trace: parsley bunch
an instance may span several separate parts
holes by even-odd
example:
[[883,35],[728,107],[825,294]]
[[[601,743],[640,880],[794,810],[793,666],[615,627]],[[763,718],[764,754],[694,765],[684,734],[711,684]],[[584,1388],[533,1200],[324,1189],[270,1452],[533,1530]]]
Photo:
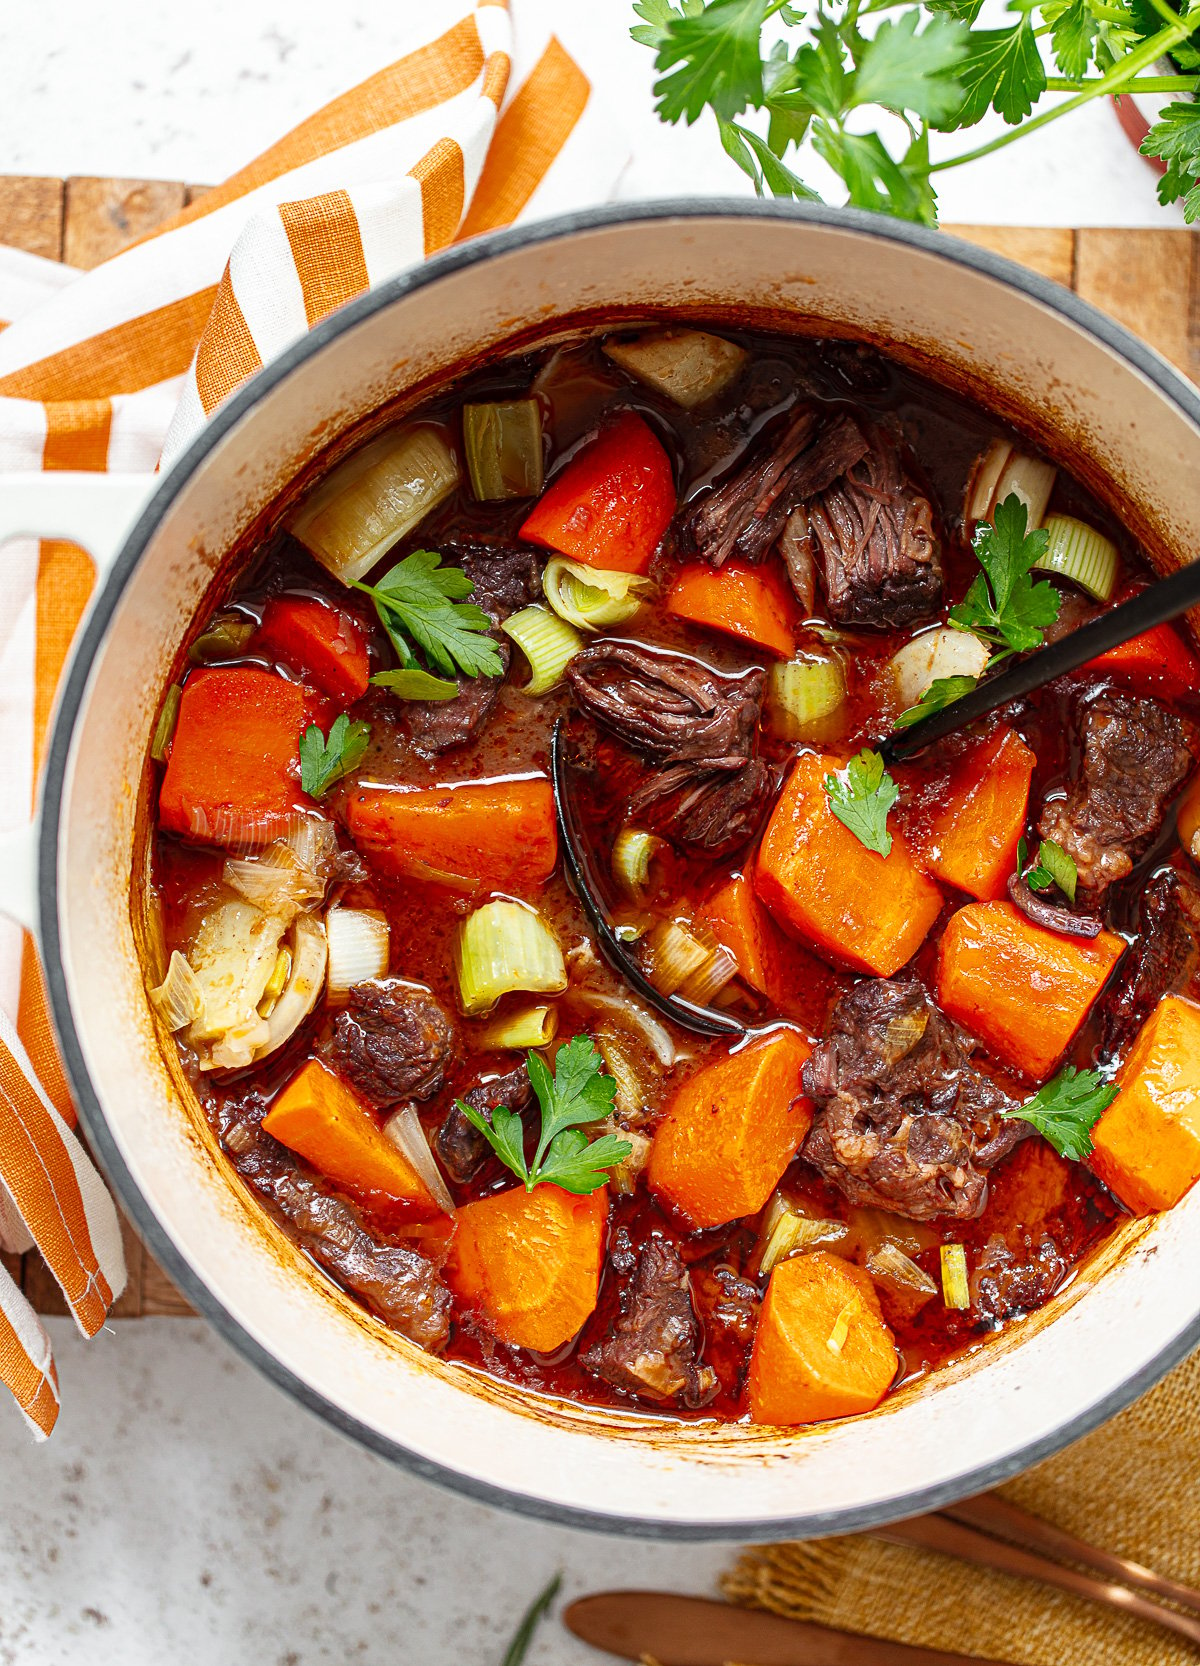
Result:
[[[371,681],[406,699],[451,699],[457,694],[456,673],[469,677],[502,675],[503,667],[499,649],[491,634],[492,621],[480,607],[463,599],[473,594],[474,584],[462,569],[441,564],[440,553],[417,549],[394,566],[374,585],[358,582],[355,587],[370,596],[400,661],[400,669],[377,674]],[[422,666],[414,650],[414,644],[442,676],[438,677]]]
[[580,1128],[611,1117],[617,1083],[604,1073],[601,1057],[587,1036],[577,1035],[557,1052],[553,1077],[541,1057],[531,1050],[527,1055],[528,1072],[541,1112],[541,1132],[532,1163],[525,1161],[524,1126],[520,1114],[500,1106],[492,1112],[491,1121],[460,1098],[456,1107],[486,1139],[501,1162],[522,1180],[527,1191],[544,1182],[583,1196],[606,1184],[609,1170],[629,1158],[633,1145],[609,1133],[590,1141]]
[[[936,224],[936,175],[978,159],[1102,96],[1138,92],[1176,92],[1186,101],[1169,106],[1141,147],[1168,164],[1158,192],[1164,204],[1183,196],[1186,219],[1200,219],[1200,106],[1194,101],[1200,80],[1200,0],[1009,0],[1009,22],[997,29],[976,27],[983,0],[804,0],[634,0],[634,37],[657,55],[656,108],[662,121],[690,125],[711,110],[724,150],[763,195],[813,200],[819,194],[797,173],[809,145],[841,180],[850,204]],[[933,163],[929,133],[966,131],[992,109],[1012,131]],[[1152,69],[1167,54],[1181,73],[1157,76]],[[1046,94],[1072,94],[1049,108],[1039,108]],[[877,127],[900,136],[886,143]]]

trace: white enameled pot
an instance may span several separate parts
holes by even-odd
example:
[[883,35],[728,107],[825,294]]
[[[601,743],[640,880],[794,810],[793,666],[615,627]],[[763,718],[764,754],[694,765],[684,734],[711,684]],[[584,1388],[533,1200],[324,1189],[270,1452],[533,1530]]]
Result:
[[[378,1451],[484,1499],[580,1525],[664,1536],[765,1538],[830,1533],[901,1517],[991,1485],[1085,1432],[1144,1390],[1200,1340],[1200,1189],[1164,1217],[1125,1226],[1046,1310],[863,1418],[801,1430],[675,1424],[535,1398],[428,1356],[374,1322],[327,1280],[271,1224],[220,1157],[149,1010],[138,958],[138,881],[145,859],[146,753],[165,685],[188,622],[210,595],[229,551],[313,457],[383,405],[399,411],[482,355],[591,323],[665,316],[870,339],[941,382],[974,395],[1060,454],[1121,513],[1164,571],[1200,547],[1200,396],[1161,358],[1070,294],[998,258],[923,229],[825,208],[699,202],[591,212],[483,239],[445,254],[336,313],[238,392],[166,475],[150,484],[107,477],[0,478],[0,537],[23,531],[78,538],[106,569],[59,700],[37,834],[37,921],[62,1048],[90,1142],[149,1246],[197,1308],[282,1387]],[[30,864],[12,842],[0,855],[0,901],[28,920]]]

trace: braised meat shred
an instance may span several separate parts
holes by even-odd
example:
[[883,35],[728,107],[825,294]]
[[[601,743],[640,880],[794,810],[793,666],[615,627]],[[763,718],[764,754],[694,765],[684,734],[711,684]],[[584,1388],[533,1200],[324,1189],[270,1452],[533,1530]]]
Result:
[[396,978],[362,983],[349,990],[346,1009],[338,1013],[332,1035],[323,1048],[327,1058],[376,1109],[408,1099],[428,1099],[438,1092],[444,1082],[446,1067],[455,1050],[456,1032],[452,1019],[428,989]]
[[775,773],[755,753],[765,674],[757,668],[735,676],[724,675],[691,658],[619,641],[604,641],[578,653],[565,673],[580,709],[659,769],[633,791],[630,810],[637,816],[658,805],[658,824],[679,842],[714,857],[747,840],[758,827],[775,787]]
[[776,541],[791,510],[802,501],[823,490],[866,452],[868,443],[857,423],[850,416],[838,413],[822,424],[815,409],[803,406],[793,413],[776,433],[755,447],[749,459],[721,484],[698,496],[682,515],[678,530],[679,546],[719,569],[733,554],[751,561],[761,560]]
[[993,1081],[969,1063],[967,1039],[937,1008],[919,982],[873,979],[858,984],[837,1000],[828,1033],[803,1067],[803,1086],[818,1110],[800,1153],[855,1204],[880,1207],[919,1221],[944,1216],[970,1220],[982,1213],[988,1194],[986,1172],[1029,1131],[1027,1125],[1000,1115],[1015,1104]]
[[[478,1172],[490,1150],[487,1141],[456,1105],[452,1105],[434,1136],[434,1149],[453,1182],[464,1185]],[[520,1115],[532,1103],[533,1093],[526,1065],[522,1063],[509,1073],[484,1080],[460,1095],[463,1100],[490,1122],[493,1111],[500,1105]]]
[[1112,883],[1126,877],[1161,827],[1168,805],[1193,767],[1190,726],[1180,717],[1154,701],[1123,693],[1107,692],[1077,705],[1082,745],[1081,773],[1065,799],[1053,799],[1045,804],[1037,827],[1041,837],[1058,843],[1075,862],[1079,884],[1094,905]]
[[[623,1293],[622,1310],[609,1336],[582,1354],[581,1365],[592,1374],[638,1398],[660,1403],[680,1397],[689,1409],[703,1405],[718,1389],[712,1369],[698,1364],[702,1341],[701,1327],[694,1311],[689,1275],[676,1246],[658,1235],[649,1238],[636,1256],[636,1267]],[[618,1246],[616,1260],[628,1263],[633,1254],[627,1246]]]
[[450,539],[438,541],[444,564],[460,567],[476,586],[470,600],[485,611],[497,626],[491,633],[503,664],[500,676],[458,677],[458,694],[451,700],[403,702],[398,714],[407,739],[416,752],[432,756],[469,743],[480,733],[494,707],[511,660],[511,642],[497,627],[511,614],[528,605],[541,594],[541,557],[528,547],[497,541],[482,540],[467,542]]
[[1099,1004],[1100,1057],[1110,1062],[1121,1057],[1164,994],[1185,991],[1200,967],[1200,887],[1189,875],[1168,868],[1151,878],[1142,897],[1138,936],[1121,961]]
[[409,1244],[386,1242],[369,1232],[356,1208],[347,1199],[329,1194],[286,1148],[261,1128],[262,1106],[230,1120],[223,1129],[223,1141],[237,1170],[252,1188],[288,1222],[303,1250],[357,1295],[391,1328],[431,1352],[441,1351],[449,1337],[452,1298],[433,1263]]

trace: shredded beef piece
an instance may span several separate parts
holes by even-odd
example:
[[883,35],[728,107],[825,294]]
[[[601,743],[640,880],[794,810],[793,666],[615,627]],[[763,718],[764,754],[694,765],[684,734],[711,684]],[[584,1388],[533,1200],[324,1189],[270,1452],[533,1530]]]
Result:
[[1057,902],[1043,893],[1035,892],[1023,877],[1013,872],[1007,883],[1008,894],[1013,904],[1031,920],[1047,929],[1082,938],[1094,938],[1101,931],[1103,923],[1100,917],[1075,913],[1069,904]]
[[372,1105],[380,1109],[403,1099],[428,1099],[440,1089],[457,1038],[453,1021],[428,989],[396,978],[362,983],[349,990],[347,1008],[337,1015],[332,1036],[322,1049],[328,1058]]
[[[496,643],[503,668],[498,676],[458,677],[458,696],[446,701],[405,702],[399,718],[413,748],[429,757],[470,742],[481,730],[492,712],[511,661],[511,642],[497,627],[490,633]],[[532,549],[501,542],[462,542],[451,540],[438,543],[444,565],[460,566],[476,587],[471,598],[499,626],[510,614],[526,606],[541,593],[539,556]]]
[[1026,1254],[1016,1252],[1002,1236],[994,1235],[987,1242],[970,1275],[971,1306],[985,1322],[998,1323],[1020,1313],[1034,1311],[1042,1306],[1062,1281],[1071,1264],[1049,1234],[1043,1234],[1035,1250],[1030,1244]]
[[239,1173],[294,1229],[300,1245],[323,1267],[362,1299],[390,1327],[432,1353],[440,1350],[448,1340],[452,1299],[433,1263],[408,1244],[382,1242],[369,1232],[352,1203],[324,1191],[286,1148],[266,1134],[252,1115],[231,1123],[224,1132],[225,1144]]
[[1154,876],[1144,891],[1141,901],[1139,933],[1102,996],[1099,1006],[1100,1056],[1108,1062],[1121,1057],[1164,994],[1185,991],[1200,966],[1200,887],[1187,875],[1170,868]]
[[749,459],[721,484],[697,497],[686,509],[679,526],[680,547],[697,552],[710,565],[720,568],[734,553],[751,561],[761,560],[778,537],[792,508],[829,485],[867,450],[868,441],[852,418],[839,412],[820,426],[817,411],[803,406],[792,413],[782,428],[755,447]]
[[584,1369],[639,1398],[661,1402],[681,1396],[685,1405],[695,1407],[704,1404],[717,1389],[714,1372],[697,1364],[702,1342],[701,1329],[693,1308],[689,1276],[675,1245],[655,1235],[643,1246],[632,1278],[624,1294],[622,1312],[610,1335],[580,1356]]
[[806,498],[793,517],[789,530],[800,552],[806,532],[821,566],[830,618],[842,623],[897,629],[931,618],[940,608],[943,582],[940,544],[934,527],[932,504],[904,474],[894,443],[878,429],[871,431],[870,444],[830,486]]
[[[487,1141],[456,1105],[452,1105],[435,1134],[434,1147],[449,1175],[457,1184],[466,1184],[478,1172],[490,1149]],[[494,1110],[501,1105],[516,1113],[522,1113],[531,1103],[533,1095],[526,1065],[522,1063],[509,1073],[483,1081],[460,1096],[463,1100],[490,1122]]]
[[777,787],[776,771],[757,757],[735,773],[721,771],[700,775],[694,765],[681,765],[648,777],[630,798],[630,812],[637,817],[653,810],[652,824],[680,844],[712,858],[728,854],[755,836]]
[[832,1013],[829,1032],[803,1067],[803,1088],[818,1110],[800,1154],[856,1204],[880,1207],[914,1219],[977,1218],[987,1202],[986,1171],[1030,1131],[1027,1124],[1004,1119],[1000,1113],[1014,1104],[1004,1092],[969,1062],[966,1038],[936,1007],[920,983],[877,979],[860,982],[839,999]]
[[1080,705],[1083,752],[1081,774],[1065,799],[1046,803],[1037,828],[1041,837],[1058,843],[1075,862],[1079,883],[1094,904],[1110,884],[1125,877],[1158,832],[1169,803],[1193,767],[1189,745],[1190,727],[1182,718],[1153,701],[1127,694],[1105,693]]

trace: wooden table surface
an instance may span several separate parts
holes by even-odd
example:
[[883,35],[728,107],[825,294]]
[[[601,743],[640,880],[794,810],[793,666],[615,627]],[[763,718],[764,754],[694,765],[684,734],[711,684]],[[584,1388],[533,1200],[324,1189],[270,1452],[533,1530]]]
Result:
[[[959,225],[945,229],[1019,262],[1074,291],[1126,325],[1194,379],[1200,381],[1200,241],[1188,230],[1033,228]],[[85,269],[98,265],[187,205],[205,188],[177,182],[83,177],[0,177],[0,242]],[[129,1284],[112,1311],[120,1318],[188,1314],[192,1311],[125,1223]],[[65,1313],[62,1296],[35,1251],[23,1258],[3,1257],[37,1308],[44,1313]]]

